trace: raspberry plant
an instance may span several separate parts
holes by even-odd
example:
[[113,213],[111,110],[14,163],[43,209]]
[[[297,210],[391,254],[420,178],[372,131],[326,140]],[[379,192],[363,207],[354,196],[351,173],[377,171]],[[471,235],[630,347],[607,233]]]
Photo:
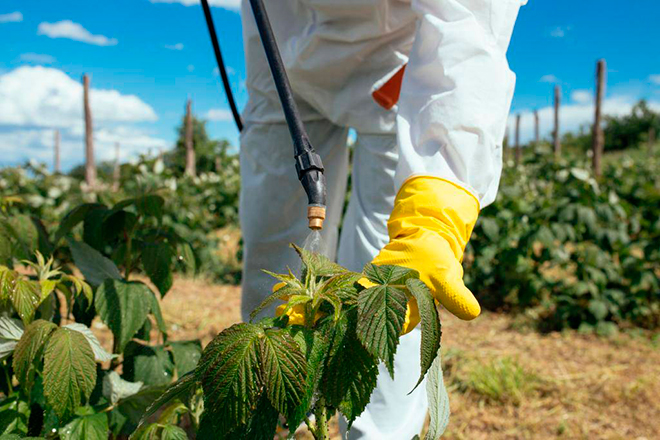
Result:
[[[204,406],[197,439],[273,439],[279,419],[284,417],[292,435],[301,423],[305,422],[315,439],[328,439],[328,419],[338,411],[346,417],[350,425],[364,410],[376,385],[379,362],[384,362],[390,374],[394,377],[393,361],[404,322],[408,298],[414,298],[418,303],[421,317],[422,335],[420,358],[422,372],[417,387],[428,374],[427,388],[431,411],[431,424],[427,439],[438,439],[448,421],[448,402],[440,365],[441,326],[434,299],[416,271],[396,266],[367,265],[362,273],[351,272],[324,257],[293,246],[303,262],[300,279],[293,274],[271,274],[281,286],[254,311],[252,322],[237,324],[220,333],[205,349],[195,370],[170,387],[148,410],[143,420],[171,401],[186,401],[200,387],[203,391]],[[278,300],[285,300],[281,317],[253,320],[257,314]],[[140,436],[149,427],[140,427],[135,435]]]

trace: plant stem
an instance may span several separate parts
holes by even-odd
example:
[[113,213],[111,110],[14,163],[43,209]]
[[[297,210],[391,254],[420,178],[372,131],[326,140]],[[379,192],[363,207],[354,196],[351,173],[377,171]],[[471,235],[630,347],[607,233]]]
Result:
[[328,440],[329,438],[328,425],[327,408],[324,403],[324,399],[320,399],[315,409],[316,427],[315,432],[315,436],[316,440]]
[[8,361],[5,361],[5,365],[3,369],[4,371],[6,381],[8,389],[9,394],[12,394],[13,392],[12,379],[10,375],[9,374],[9,370]]

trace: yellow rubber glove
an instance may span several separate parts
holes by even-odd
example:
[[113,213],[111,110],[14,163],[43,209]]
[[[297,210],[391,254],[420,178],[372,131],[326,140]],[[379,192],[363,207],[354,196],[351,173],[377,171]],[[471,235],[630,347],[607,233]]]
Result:
[[[480,314],[480,307],[475,297],[463,283],[463,269],[461,263],[465,247],[471,234],[479,212],[479,203],[471,193],[457,185],[439,178],[427,176],[416,176],[407,180],[398,192],[388,224],[388,230],[390,241],[373,260],[374,265],[398,265],[417,270],[420,274],[420,279],[429,287],[434,298],[451,313],[464,320],[472,320]],[[402,333],[408,333],[419,323],[420,319],[416,300],[411,297],[408,303],[408,308]]]

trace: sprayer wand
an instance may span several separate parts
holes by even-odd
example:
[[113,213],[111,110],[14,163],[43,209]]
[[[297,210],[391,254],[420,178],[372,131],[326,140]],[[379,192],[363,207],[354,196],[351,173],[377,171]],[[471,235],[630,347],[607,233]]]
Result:
[[308,197],[308,208],[307,212],[310,229],[322,229],[326,211],[326,188],[323,165],[320,157],[313,148],[303,125],[277,45],[266,11],[263,0],[250,0],[251,5],[257,26],[283,109],[290,133],[293,141],[296,171],[299,179]]

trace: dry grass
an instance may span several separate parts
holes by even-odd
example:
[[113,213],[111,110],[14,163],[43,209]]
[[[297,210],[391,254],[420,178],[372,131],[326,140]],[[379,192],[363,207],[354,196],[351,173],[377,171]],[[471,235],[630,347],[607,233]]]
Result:
[[[443,345],[445,352],[445,371],[452,409],[452,416],[445,438],[478,440],[521,439],[659,439],[660,432],[660,351],[647,334],[628,335],[624,333],[610,339],[570,332],[543,335],[519,330],[508,316],[486,313],[474,321],[465,323],[443,312]],[[199,338],[206,344],[216,334],[240,319],[240,288],[233,286],[212,285],[204,281],[178,278],[161,305],[170,328],[171,338],[175,340]],[[101,323],[96,323],[94,332],[106,334]]]

